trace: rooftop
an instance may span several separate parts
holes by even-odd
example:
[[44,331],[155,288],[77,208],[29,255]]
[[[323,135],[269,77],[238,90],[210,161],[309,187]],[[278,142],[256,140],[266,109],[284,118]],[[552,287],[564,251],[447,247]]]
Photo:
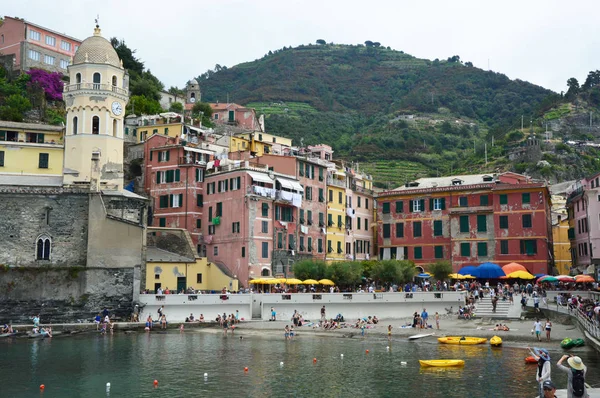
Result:
[[488,184],[496,182],[496,175],[492,174],[476,174],[474,175],[459,175],[442,177],[428,178],[422,178],[409,182],[405,185],[397,188],[391,191],[400,191],[409,190],[417,188],[423,189],[424,188],[434,188],[451,186],[462,185]]
[[179,254],[170,252],[156,247],[147,247],[147,251],[146,255],[147,259],[147,262],[152,262],[175,263],[195,263],[196,260],[193,258],[186,257]]
[[64,130],[64,126],[59,126],[43,124],[33,123],[27,123],[4,121],[0,120],[0,129],[25,130],[47,131],[60,132]]

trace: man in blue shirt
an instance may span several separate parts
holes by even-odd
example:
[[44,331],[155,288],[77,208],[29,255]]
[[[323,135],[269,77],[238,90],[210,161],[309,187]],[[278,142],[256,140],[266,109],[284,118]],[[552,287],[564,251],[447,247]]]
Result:
[[421,314],[423,328],[427,328],[428,314],[425,308],[424,308],[422,313]]

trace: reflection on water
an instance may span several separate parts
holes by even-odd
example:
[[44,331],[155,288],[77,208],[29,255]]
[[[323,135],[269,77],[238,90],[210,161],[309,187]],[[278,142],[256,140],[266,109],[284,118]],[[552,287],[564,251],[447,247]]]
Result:
[[[157,393],[163,396],[239,395],[252,397],[289,396],[409,396],[409,392],[418,392],[420,396],[526,397],[535,395],[535,367],[524,363],[525,350],[508,347],[493,350],[489,345],[459,346],[438,344],[436,340],[409,342],[405,340],[321,338],[300,335],[293,341],[286,341],[280,336],[247,336],[243,339],[219,334],[190,333],[154,334],[137,333],[129,335],[84,336],[52,339],[0,341],[0,372],[6,382],[0,383],[0,397],[30,397],[39,394],[39,384],[46,384],[44,398],[59,397],[107,397],[106,383],[111,382],[108,397],[155,397]],[[421,368],[417,359],[465,359],[464,368]],[[598,368],[598,357],[593,353],[583,354],[583,360],[591,369]],[[588,383],[597,384],[600,379],[598,372],[590,372]],[[566,379],[557,378],[559,387],[565,387]],[[151,384],[155,378],[160,382],[157,389]],[[560,353],[552,353],[554,364]]]

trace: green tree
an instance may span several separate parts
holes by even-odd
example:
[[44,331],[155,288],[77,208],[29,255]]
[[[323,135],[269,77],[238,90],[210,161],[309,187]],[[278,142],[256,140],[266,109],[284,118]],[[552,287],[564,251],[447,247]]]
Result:
[[212,108],[209,103],[199,102],[195,103],[192,109],[192,117],[196,118],[201,117],[202,119],[202,125],[208,127],[213,127],[214,123],[212,122],[211,117],[213,114]]
[[400,261],[394,260],[385,260],[378,262],[373,271],[372,278],[384,284],[393,284],[398,282],[403,279],[401,270]]
[[147,115],[154,115],[162,112],[163,111],[160,104],[157,100],[151,99],[141,95],[135,95],[131,97],[126,109],[126,114]]
[[131,50],[126,44],[124,40],[120,40],[113,36],[110,41],[117,54],[122,61],[124,68],[130,72],[128,73],[135,72],[141,74],[144,70],[144,63],[142,62],[134,56],[136,50]]
[[328,273],[329,279],[333,280],[338,286],[349,287],[354,287],[362,282],[362,267],[360,263],[355,261],[336,261],[328,266]]
[[407,260],[398,260],[400,272],[400,276],[399,283],[407,283],[412,281],[417,272],[417,269],[413,261]]
[[169,110],[170,112],[183,113],[184,109],[184,105],[179,102],[174,102],[170,105]]
[[364,42],[365,46],[368,47],[373,47],[374,43],[372,41],[368,40]]
[[325,278],[327,274],[327,265],[324,261],[316,260],[303,260],[294,264],[293,267],[294,276],[299,279],[303,280],[310,279],[320,280]]
[[567,80],[567,84],[568,88],[566,95],[567,100],[568,99],[572,99],[578,94],[580,87],[580,86],[577,79],[573,77]]
[[5,102],[4,105],[0,106],[0,119],[3,120],[18,122],[23,122],[24,113],[28,111],[32,108],[31,103],[27,98],[19,94],[13,94],[8,97]]
[[447,279],[448,275],[452,273],[452,265],[450,261],[446,260],[441,260],[429,265],[428,270],[433,276],[437,280],[442,280]]
[[326,43],[326,41],[322,39],[318,39],[317,41],[316,39],[316,43],[320,45],[325,45]]
[[362,262],[361,260],[361,264],[363,275],[362,273],[363,277],[368,279],[373,278],[373,272],[379,261],[375,260],[363,260]]

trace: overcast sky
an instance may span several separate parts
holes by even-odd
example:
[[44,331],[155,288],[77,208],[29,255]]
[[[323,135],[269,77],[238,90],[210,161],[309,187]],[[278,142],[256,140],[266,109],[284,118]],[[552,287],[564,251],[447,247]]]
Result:
[[600,9],[600,1],[586,0],[569,2],[554,0],[510,0],[498,1],[474,0],[366,1],[344,0],[198,0],[170,1],[85,0],[69,1],[28,0],[4,2],[0,12],[9,16],[17,16],[51,29],[82,39],[92,35],[95,15],[100,13],[100,24],[105,38],[116,37],[124,39],[129,47],[137,50],[136,54],[166,86],[184,86],[187,81],[217,64],[231,66],[259,58],[271,50],[315,42],[318,38],[337,43],[354,44],[372,40],[421,58],[432,59],[459,55],[463,61],[471,61],[477,67],[492,70],[560,92],[566,89],[566,79],[576,77],[582,84],[590,70],[600,69],[600,31],[597,16]]

